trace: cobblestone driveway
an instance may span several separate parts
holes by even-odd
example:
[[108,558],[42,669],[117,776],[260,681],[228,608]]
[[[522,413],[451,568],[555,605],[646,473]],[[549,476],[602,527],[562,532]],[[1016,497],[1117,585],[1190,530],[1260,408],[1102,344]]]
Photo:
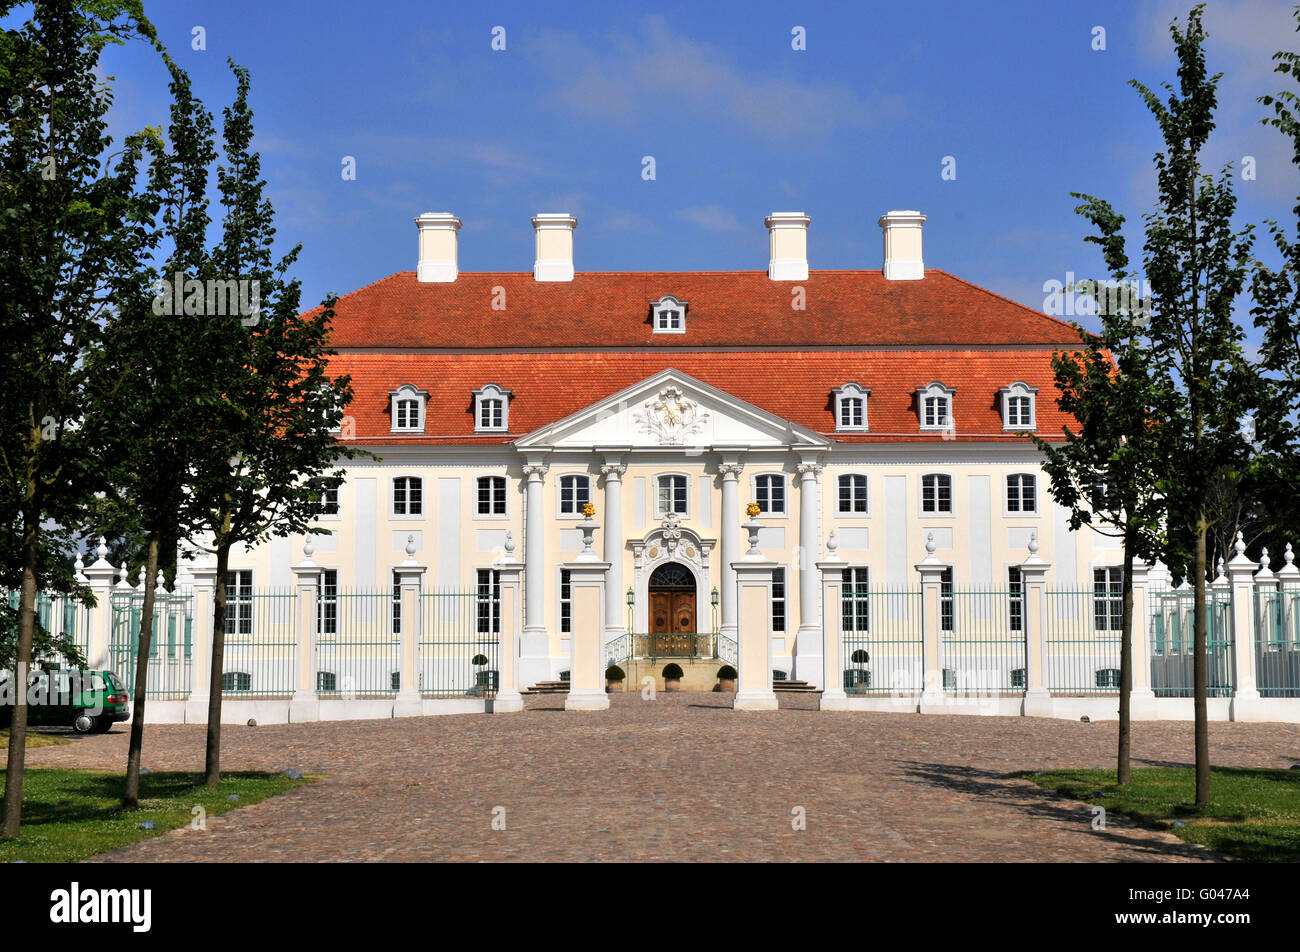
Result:
[[[730,695],[680,693],[645,702],[636,694],[614,695],[608,712],[564,712],[562,697],[534,697],[524,714],[224,728],[226,769],[297,769],[325,774],[318,784],[212,819],[206,832],[179,831],[106,855],[112,861],[746,860],[1153,861],[1213,859],[1207,852],[1112,819],[1108,832],[1093,832],[1088,809],[1005,777],[1013,771],[1068,766],[1112,766],[1115,724],[997,717],[815,712],[812,698],[786,698],[776,714],[730,711]],[[1287,767],[1300,760],[1300,730],[1293,726],[1216,723],[1209,727],[1216,765]],[[153,724],[147,731],[144,764],[155,770],[202,769],[203,728]],[[76,738],[72,745],[31,751],[32,766],[73,765],[121,769],[128,735],[119,727],[111,735]],[[1193,749],[1191,723],[1135,724],[1134,755],[1140,763],[1188,763]],[[792,830],[792,809],[806,810],[807,830]],[[492,829],[494,807],[505,807],[505,831]]]

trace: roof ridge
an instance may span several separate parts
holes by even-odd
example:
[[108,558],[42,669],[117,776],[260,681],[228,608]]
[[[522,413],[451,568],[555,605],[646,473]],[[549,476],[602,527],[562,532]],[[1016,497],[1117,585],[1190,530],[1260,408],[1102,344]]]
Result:
[[1080,330],[1073,324],[1044,313],[966,279],[941,269],[936,268],[931,270],[936,271],[962,284],[1023,310],[1036,317],[1051,322],[1068,329],[1075,335],[1080,335]]

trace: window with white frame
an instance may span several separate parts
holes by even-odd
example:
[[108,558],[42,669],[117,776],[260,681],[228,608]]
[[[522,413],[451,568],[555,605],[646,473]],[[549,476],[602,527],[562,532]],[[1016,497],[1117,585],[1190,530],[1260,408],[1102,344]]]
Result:
[[868,511],[867,476],[862,474],[847,474],[838,476],[838,515],[866,515]]
[[253,597],[252,593],[253,575],[252,570],[234,570],[227,572],[226,636],[234,638],[251,637],[252,633]]
[[591,501],[590,486],[590,479],[588,475],[570,474],[559,476],[559,502],[561,515],[581,515],[583,506]]
[[337,677],[334,673],[322,670],[318,670],[316,680],[316,689],[318,693],[329,693],[337,691]]
[[933,382],[923,388],[919,388],[917,392],[918,408],[921,430],[949,430],[953,428],[953,398],[956,391],[938,382]]
[[477,574],[477,618],[476,629],[478,634],[489,634],[494,635],[500,633],[500,576],[498,571],[490,569],[478,569]]
[[1006,477],[1006,512],[1011,513],[1037,513],[1036,478],[1033,474],[1013,474]]
[[223,693],[238,692],[251,692],[252,679],[250,673],[237,672],[223,672],[222,677],[222,687]]
[[754,477],[754,488],[755,500],[763,515],[786,515],[785,490],[785,476],[780,474],[761,474]]
[[318,516],[329,518],[337,517],[340,513],[339,506],[339,491],[337,485],[326,485],[323,480],[313,480],[313,487],[318,495],[317,510]]
[[570,570],[561,569],[560,576],[559,605],[560,611],[560,630],[562,634],[572,634],[572,601],[571,574]]
[[394,515],[405,516],[422,515],[422,479],[418,477],[398,477],[393,479],[393,495],[392,510]]
[[481,516],[504,516],[507,512],[507,493],[506,480],[504,476],[486,476],[477,478],[477,514]]
[[869,569],[865,567],[849,567],[843,571],[843,586],[841,592],[841,624],[844,632],[865,633],[870,631],[869,578]]
[[653,324],[654,333],[685,334],[687,302],[679,300],[671,295],[665,295],[657,301],[652,302]]
[[950,567],[944,570],[940,576],[940,596],[939,600],[940,614],[940,629],[944,632],[954,632],[955,599],[954,570]]
[[395,639],[400,637],[402,621],[402,607],[401,580],[398,572],[392,571],[391,618],[391,633]]
[[318,637],[331,638],[337,634],[338,610],[338,571],[331,569],[324,569],[318,578],[317,589],[316,633]]
[[1022,381],[1018,381],[1001,390],[1004,429],[1013,430],[1023,430],[1034,429],[1036,425],[1035,414],[1035,395],[1037,390]]
[[405,384],[394,391],[390,392],[392,424],[391,428],[394,433],[410,432],[415,433],[424,432],[425,410],[427,393],[409,384]]
[[509,400],[512,392],[494,384],[488,384],[473,392],[475,397],[475,410],[476,432],[509,431]]
[[1117,668],[1106,668],[1104,669],[1098,669],[1095,673],[1095,684],[1097,688],[1105,688],[1118,689],[1120,686],[1120,679],[1121,671]]
[[688,479],[686,475],[668,474],[659,476],[657,482],[658,491],[656,515],[660,516],[672,513],[683,515],[688,514]]
[[[1008,630],[1015,632],[1023,632],[1024,608],[1024,598],[1022,572],[1019,566],[1009,566],[1008,571]],[[1013,687],[1017,686],[1013,682]]]
[[835,399],[836,426],[837,430],[868,430],[867,404],[870,390],[855,383],[848,383],[832,391]]
[[784,567],[773,569],[772,579],[771,628],[772,632],[786,632],[786,571]]
[[1099,631],[1122,631],[1123,595],[1123,571],[1121,566],[1094,568],[1094,593],[1093,597],[1094,613],[1094,628]]
[[952,481],[950,476],[946,474],[925,474],[921,477],[922,499],[922,513],[944,513],[949,514],[953,513],[952,496]]

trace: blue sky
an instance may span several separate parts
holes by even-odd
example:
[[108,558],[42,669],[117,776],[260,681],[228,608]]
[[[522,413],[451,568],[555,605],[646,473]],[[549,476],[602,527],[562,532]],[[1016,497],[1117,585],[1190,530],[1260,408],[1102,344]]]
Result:
[[[1043,306],[1043,281],[1101,273],[1069,193],[1084,190],[1108,198],[1134,222],[1152,201],[1156,128],[1127,80],[1172,81],[1174,61],[1166,27],[1190,2],[810,3],[663,4],[147,0],[145,9],[211,109],[218,110],[234,95],[226,57],[250,67],[257,132],[281,238],[305,244],[299,268],[307,304],[415,266],[415,214],[449,210],[462,217],[461,270],[532,270],[534,212],[563,210],[577,215],[576,262],[578,270],[717,270],[766,268],[765,213],[791,209],[810,213],[809,255],[812,268],[880,268],[881,240],[876,218],[890,208],[917,208],[926,213],[925,261],[1035,307]],[[1213,165],[1255,156],[1257,179],[1238,182],[1243,221],[1286,216],[1300,187],[1287,142],[1261,125],[1257,95],[1280,88],[1268,58],[1279,46],[1298,47],[1288,1],[1211,0],[1207,12],[1210,68],[1224,72],[1218,127],[1205,158]],[[112,127],[120,131],[166,120],[167,98],[163,71],[145,47],[110,52],[105,64],[119,85]],[[806,28],[806,51],[791,49],[793,27]],[[941,179],[943,156],[956,158],[956,180]],[[341,178],[342,158],[356,157],[356,180]],[[656,157],[656,180],[641,178],[645,154]],[[495,25],[505,27],[506,50],[490,49]],[[1105,28],[1106,51],[1091,49],[1096,25]],[[195,26],[205,29],[206,50],[190,48]]]

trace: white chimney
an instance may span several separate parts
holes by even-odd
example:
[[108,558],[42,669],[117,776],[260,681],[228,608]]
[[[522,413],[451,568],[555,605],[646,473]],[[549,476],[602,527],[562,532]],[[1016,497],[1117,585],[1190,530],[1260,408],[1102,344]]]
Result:
[[807,231],[811,218],[802,212],[774,212],[764,220],[769,232],[769,263],[768,274],[771,281],[807,280],[808,276],[807,245]]
[[458,232],[463,222],[450,212],[426,212],[414,219],[419,232],[419,254],[417,270],[417,281],[446,283],[455,281],[458,275]]
[[886,280],[918,280],[924,278],[924,268],[922,252],[922,227],[927,217],[916,210],[893,210],[884,215],[877,221],[883,231],[884,259],[883,270]]
[[573,234],[577,226],[577,219],[566,213],[540,213],[531,219],[536,235],[536,253],[534,269],[535,280],[541,282],[573,281],[574,277]]

